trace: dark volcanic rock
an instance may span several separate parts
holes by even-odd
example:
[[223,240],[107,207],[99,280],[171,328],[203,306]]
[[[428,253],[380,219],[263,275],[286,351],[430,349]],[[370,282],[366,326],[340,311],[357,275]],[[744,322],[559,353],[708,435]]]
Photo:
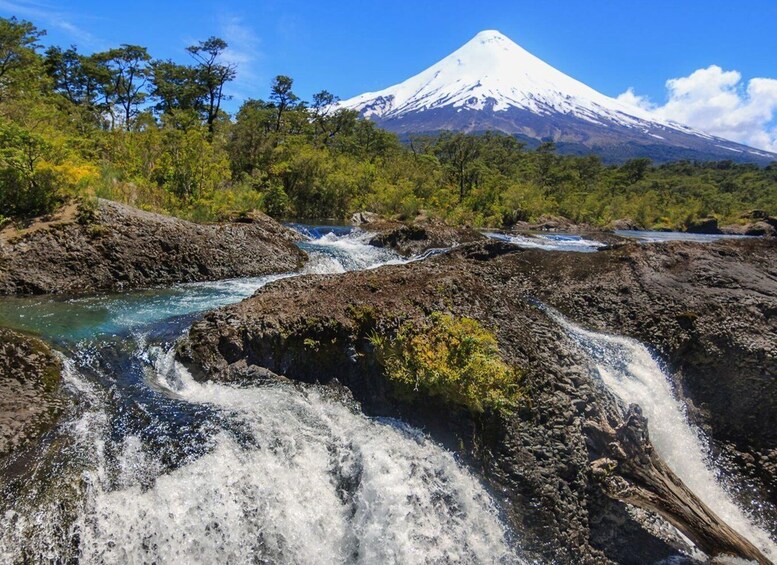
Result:
[[634,221],[629,218],[621,218],[610,223],[607,227],[607,229],[615,231],[616,230],[640,230],[644,228],[638,224]]
[[581,256],[572,261],[560,254],[550,254],[542,260],[543,267],[521,273],[515,282],[521,288],[557,308],[573,320],[583,321],[591,329],[628,335],[654,347],[668,363],[679,386],[677,390],[690,400],[690,415],[721,444],[731,447],[735,458],[753,460],[744,470],[764,482],[770,502],[777,504],[777,246],[773,240],[754,239],[703,244],[674,242],[652,245],[633,244],[590,256]]
[[[639,412],[624,410],[593,376],[588,363],[562,329],[526,298],[537,297],[593,329],[632,335],[657,348],[670,363],[685,394],[694,402],[696,420],[706,424],[716,439],[733,443],[755,461],[753,473],[769,483],[766,473],[773,472],[777,407],[775,318],[777,289],[773,243],[751,240],[708,245],[685,243],[646,245],[628,244],[590,255],[521,249],[495,242],[465,246],[452,253],[423,262],[337,276],[307,277],[277,282],[243,303],[210,313],[193,326],[179,353],[198,379],[242,379],[260,367],[290,378],[310,382],[339,382],[348,387],[369,414],[398,416],[429,431],[433,436],[465,455],[505,502],[507,516],[518,531],[532,532],[526,548],[549,559],[566,563],[613,561],[624,563],[652,562],[677,553],[679,539],[660,540],[633,517],[624,501],[665,516],[711,553],[726,550],[757,557],[753,550],[693,498],[653,452]],[[369,339],[373,332],[390,335],[404,320],[423,319],[435,310],[478,319],[496,333],[504,359],[522,370],[526,402],[511,416],[492,414],[476,415],[432,397],[399,398],[383,374]]]
[[722,233],[718,225],[718,220],[715,218],[705,218],[687,222],[685,226],[687,233],[706,234],[718,234]]
[[0,234],[0,294],[70,293],[108,289],[116,289],[247,276],[257,276],[295,270],[301,266],[306,255],[293,243],[299,236],[263,214],[255,216],[250,223],[212,224],[197,224],[166,216],[142,211],[125,205],[101,200],[93,218],[80,222],[75,219],[51,224],[16,234],[5,231]]
[[449,226],[439,221],[429,220],[409,224],[390,221],[378,221],[366,224],[361,226],[365,231],[378,233],[371,240],[369,244],[378,247],[390,247],[404,256],[417,255],[431,249],[437,249],[454,247],[461,244],[484,240],[485,236],[474,230],[467,228]]
[[533,222],[520,221],[515,224],[512,229],[516,232],[552,232],[577,233],[591,231],[591,226],[576,224],[571,220],[562,216],[543,215],[537,221]]
[[0,328],[0,457],[5,456],[40,436],[54,423],[63,406],[63,400],[59,394],[61,364],[46,344],[37,338],[4,328]]
[[734,224],[721,227],[721,231],[726,234],[756,236],[764,236],[773,237],[777,236],[777,218],[770,217],[767,215],[762,216],[758,215],[751,218],[757,220],[752,222],[743,224]]

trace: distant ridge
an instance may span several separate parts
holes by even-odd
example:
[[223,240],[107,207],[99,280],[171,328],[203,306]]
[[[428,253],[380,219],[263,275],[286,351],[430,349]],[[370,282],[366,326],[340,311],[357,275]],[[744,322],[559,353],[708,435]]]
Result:
[[381,91],[366,93],[341,102],[339,106],[353,109],[383,127],[400,134],[427,133],[449,130],[472,132],[494,130],[516,135],[529,141],[551,140],[557,143],[561,151],[569,153],[599,153],[605,160],[619,161],[634,157],[649,157],[659,162],[680,159],[715,160],[766,163],[777,160],[777,155],[713,136],[680,124],[662,120],[645,111],[624,104],[595,90],[550,66],[496,30],[487,30],[480,33],[456,51],[417,75]]

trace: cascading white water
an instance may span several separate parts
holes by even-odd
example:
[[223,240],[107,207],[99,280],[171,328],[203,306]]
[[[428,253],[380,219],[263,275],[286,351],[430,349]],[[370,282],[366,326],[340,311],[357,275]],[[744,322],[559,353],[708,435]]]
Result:
[[[216,406],[242,431],[240,439],[224,432],[214,436],[209,454],[159,478],[148,491],[135,484],[110,492],[96,492],[93,515],[82,526],[83,557],[88,561],[122,562],[140,560],[175,563],[196,560],[200,562],[346,563],[430,563],[453,562],[503,563],[515,561],[494,504],[481,485],[447,452],[413,429],[370,419],[314,388],[303,391],[292,386],[242,388],[212,383],[198,384],[166,352],[151,350],[156,369],[152,374],[174,394],[188,402]],[[127,466],[146,466],[147,460],[134,444],[122,454]]]
[[572,234],[537,234],[531,235],[507,234],[492,232],[484,232],[484,235],[489,238],[507,242],[522,248],[552,251],[595,252],[606,246],[606,244],[595,240]]
[[0,558],[5,562],[21,561],[20,547],[33,560],[64,558],[63,552],[85,563],[519,563],[493,500],[480,483],[447,452],[418,431],[397,422],[373,420],[319,387],[300,388],[290,385],[247,387],[195,382],[173,358],[173,351],[153,346],[138,352],[147,362],[147,377],[178,400],[215,409],[220,430],[208,439],[207,453],[169,471],[145,448],[140,437],[127,434],[116,447],[118,454],[112,461],[106,458],[107,420],[95,390],[68,365],[68,382],[88,395],[94,405],[68,426],[77,443],[71,448],[86,464],[71,481],[80,483],[80,498],[72,517],[62,516],[56,502],[39,507],[27,515],[21,507],[5,519],[15,528],[0,535]]
[[658,454],[696,496],[730,526],[750,541],[772,560],[777,559],[777,545],[759,524],[756,516],[751,516],[737,505],[720,480],[719,474],[710,458],[706,440],[701,432],[688,421],[683,403],[676,397],[669,378],[647,348],[637,341],[629,338],[592,332],[575,325],[552,308],[542,307],[551,317],[562,326],[588,356],[601,380],[624,404],[639,404],[647,418],[650,438]]
[[[174,361],[172,344],[156,345],[148,333],[173,318],[242,299],[279,276],[189,285],[71,303],[91,323],[78,327],[72,357],[65,360],[65,383],[79,403],[57,432],[62,445],[51,462],[40,466],[25,485],[17,486],[20,497],[1,507],[0,562],[74,561],[99,563],[520,563],[494,501],[477,479],[448,452],[418,431],[393,421],[370,419],[325,388],[282,385],[248,387],[196,382]],[[367,246],[364,234],[330,235],[302,244],[312,257],[301,273],[330,273],[407,261],[390,251]],[[56,332],[67,324],[46,325]],[[68,313],[59,304],[56,316]]]

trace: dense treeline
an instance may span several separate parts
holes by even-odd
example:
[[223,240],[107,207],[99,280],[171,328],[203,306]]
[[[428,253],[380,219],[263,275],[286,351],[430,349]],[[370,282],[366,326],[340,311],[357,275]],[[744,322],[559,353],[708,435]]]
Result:
[[602,225],[626,217],[645,227],[679,227],[692,218],[715,216],[727,222],[754,208],[777,214],[777,163],[764,168],[727,162],[709,163],[680,162],[656,167],[647,159],[634,159],[619,166],[606,166],[595,156],[577,157],[557,155],[551,142],[529,151],[513,137],[498,134],[468,135],[447,132],[435,137],[415,137],[404,143],[348,110],[336,109],[337,98],[324,90],[305,103],[294,93],[292,78],[277,76],[266,100],[246,100],[233,117],[224,112],[225,89],[238,70],[223,58],[227,44],[214,36],[188,48],[189,64],[154,59],[143,46],[126,45],[86,56],[75,48],[41,47],[43,32],[27,21],[0,18],[0,217],[29,217],[49,212],[68,198],[103,197],[199,220],[233,218],[258,208],[278,217],[344,217],[357,208],[410,218],[422,211],[456,222],[496,226],[556,213],[577,221]]

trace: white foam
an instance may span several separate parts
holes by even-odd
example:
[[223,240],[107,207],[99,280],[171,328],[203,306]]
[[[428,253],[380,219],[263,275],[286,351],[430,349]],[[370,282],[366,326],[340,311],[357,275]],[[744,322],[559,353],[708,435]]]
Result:
[[[210,452],[187,465],[157,477],[150,488],[129,484],[120,489],[95,491],[90,513],[81,520],[81,559],[87,562],[238,563],[246,562],[301,563],[516,563],[493,501],[476,479],[458,464],[452,455],[417,431],[371,419],[314,389],[303,392],[290,386],[250,388],[195,382],[170,354],[157,349],[152,351],[158,383],[188,402],[215,407],[243,431],[240,439],[225,431],[213,437]],[[121,466],[133,468],[148,461],[131,439],[122,451]]]
[[684,405],[675,395],[669,378],[645,346],[632,339],[588,331],[570,322],[557,312],[547,308],[549,315],[564,327],[590,357],[601,380],[624,404],[637,403],[647,418],[650,438],[658,454],[688,487],[716,514],[726,523],[750,541],[772,560],[777,559],[777,545],[757,522],[757,517],[751,516],[737,505],[718,477],[718,471],[710,459],[707,442],[701,431],[690,424],[686,416]]
[[585,239],[580,236],[563,234],[512,235],[493,232],[484,232],[484,235],[490,238],[508,242],[519,247],[533,249],[538,249],[552,251],[594,252],[607,245],[606,244],[595,240]]

